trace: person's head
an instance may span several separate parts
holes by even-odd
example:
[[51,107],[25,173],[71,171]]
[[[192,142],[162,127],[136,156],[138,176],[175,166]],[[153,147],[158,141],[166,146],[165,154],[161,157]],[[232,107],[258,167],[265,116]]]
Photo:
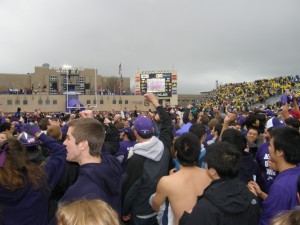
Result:
[[196,135],[195,135],[191,133],[184,133],[178,137],[175,142],[174,147],[175,153],[177,158],[179,162],[182,166],[194,166],[200,154],[200,149],[201,149],[199,140]]
[[13,138],[12,134],[10,132],[4,131],[0,133],[0,143],[6,142],[5,141],[9,138]]
[[206,169],[208,174],[213,180],[221,178],[226,179],[232,179],[236,177],[238,175],[240,167],[241,161],[241,152],[237,151],[236,147],[226,142],[218,142],[212,144],[208,146],[206,153]]
[[216,124],[211,131],[211,134],[216,137],[219,137],[221,133],[222,129],[222,125],[220,124]]
[[31,162],[30,161],[28,154],[24,145],[23,145],[17,140],[13,138],[8,138],[6,141],[0,144],[0,187],[14,191],[24,187],[29,184],[31,184],[35,190],[39,190],[42,186],[46,186],[46,176],[41,167]]
[[48,136],[50,136],[56,140],[61,140],[62,138],[62,133],[60,127],[56,125],[49,125],[47,129],[46,134]]
[[123,129],[119,129],[120,137],[122,140],[126,140],[135,141],[136,139],[134,135],[134,134],[133,130],[129,127],[124,127]]
[[300,126],[300,121],[298,119],[290,117],[291,118],[286,119],[285,122],[287,126],[292,127],[299,130]]
[[257,115],[253,113],[249,113],[249,114],[245,119],[244,124],[248,130],[250,128],[248,127],[256,126],[254,127],[259,127],[259,120]]
[[283,212],[278,214],[271,220],[269,225],[293,225],[300,224],[300,210],[295,209],[297,210],[293,210],[285,211]]
[[300,162],[300,136],[299,131],[293,128],[287,127],[279,129],[277,129],[273,130],[271,136],[269,150],[270,156],[270,160],[276,164],[277,164],[284,161],[289,164],[296,165]]
[[118,215],[115,210],[112,209],[108,204],[101,200],[97,199],[93,199],[89,200],[85,199],[83,199],[70,202],[62,203],[58,209],[56,213],[56,219],[58,225],[120,225]]
[[12,135],[13,131],[14,133],[15,127],[12,123],[8,122],[3,122],[5,123],[1,123],[0,128],[0,132],[7,131],[5,132],[10,132]]
[[154,132],[153,123],[151,119],[148,116],[142,115],[140,116],[139,116],[133,121],[134,129],[134,133],[137,138],[137,140],[142,139],[149,139],[153,136]]
[[242,133],[241,131],[234,129],[226,129],[222,134],[221,138],[221,142],[226,142],[231,144],[235,146],[239,152],[243,153],[247,146],[247,141],[245,137]]
[[189,132],[197,136],[201,143],[203,143],[206,137],[206,130],[205,125],[198,123],[194,123],[194,125],[193,123],[189,129]]
[[66,139],[64,143],[67,149],[67,161],[73,161],[78,162],[82,159],[82,155],[89,155],[95,157],[100,157],[102,148],[105,138],[105,131],[101,123],[97,120],[93,118],[78,118],[80,119],[75,119],[69,122],[68,126],[69,126]]
[[48,126],[50,125],[50,123],[49,118],[45,117],[45,118],[40,119],[38,123],[38,127],[39,126],[41,130],[46,131]]
[[254,127],[252,126],[248,128],[247,137],[246,135],[247,140],[249,143],[253,143],[257,141],[258,140],[259,132],[257,128],[258,127]]

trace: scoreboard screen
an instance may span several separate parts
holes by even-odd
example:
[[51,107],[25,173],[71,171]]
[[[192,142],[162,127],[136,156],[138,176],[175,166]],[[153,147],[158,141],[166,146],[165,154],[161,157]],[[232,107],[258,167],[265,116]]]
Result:
[[148,92],[154,93],[156,95],[160,97],[171,97],[172,95],[172,74],[170,73],[155,73],[151,74],[141,74],[140,81],[140,87],[141,93],[142,95]]

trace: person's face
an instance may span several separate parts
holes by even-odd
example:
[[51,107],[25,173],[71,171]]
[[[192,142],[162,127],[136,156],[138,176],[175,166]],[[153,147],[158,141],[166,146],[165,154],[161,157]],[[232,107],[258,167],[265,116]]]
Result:
[[66,146],[67,152],[67,161],[79,162],[79,159],[81,155],[81,151],[79,145],[81,143],[77,144],[75,143],[75,139],[72,133],[74,129],[74,127],[69,127],[66,137],[65,141],[62,143]]
[[276,165],[277,159],[278,161],[277,154],[279,152],[275,151],[274,144],[274,140],[275,139],[271,138],[269,148],[268,147],[270,157],[270,161],[274,162]]
[[256,141],[258,137],[258,131],[257,131],[253,129],[249,129],[248,133],[247,134],[247,141],[251,143],[252,143]]
[[130,125],[129,121],[125,121],[124,126],[124,128],[130,127]]
[[1,143],[7,140],[7,135],[3,133],[0,133],[0,143]]

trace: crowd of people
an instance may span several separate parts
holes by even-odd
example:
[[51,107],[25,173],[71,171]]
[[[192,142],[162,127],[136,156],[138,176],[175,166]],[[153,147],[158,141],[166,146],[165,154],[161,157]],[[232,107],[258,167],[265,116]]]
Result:
[[[300,132],[300,114],[297,94],[286,90],[295,87],[298,81],[291,77],[281,77],[268,80],[255,81],[253,86],[247,83],[223,85],[200,102],[193,102],[183,109],[179,107],[162,107],[153,94],[147,93],[144,97],[156,110],[144,112],[137,109],[132,112],[124,111],[98,112],[90,110],[77,111],[71,114],[61,113],[44,113],[38,109],[34,113],[22,112],[21,107],[12,115],[1,113],[0,136],[0,224],[6,225],[27,224],[89,225],[93,224],[112,225],[127,224],[134,225],[147,224],[151,225],[246,224],[252,225],[283,224],[300,224],[299,196],[300,192]],[[267,107],[253,108],[253,96],[261,96],[265,99],[278,95],[278,103]]]

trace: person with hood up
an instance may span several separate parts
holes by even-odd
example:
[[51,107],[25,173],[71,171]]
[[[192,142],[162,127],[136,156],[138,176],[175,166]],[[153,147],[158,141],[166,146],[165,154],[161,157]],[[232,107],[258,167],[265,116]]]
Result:
[[[94,119],[91,110],[85,110],[87,111],[80,114],[88,118],[81,118],[73,120],[68,124],[68,130],[66,139],[63,144],[66,146],[67,152],[67,161],[77,162],[80,166],[79,175],[75,183],[71,186],[67,190],[60,200],[60,203],[80,199],[101,199],[111,206],[120,216],[121,210],[122,175],[122,166],[116,158],[108,154],[101,153],[105,137],[105,131],[102,125],[98,120]],[[54,222],[52,219],[52,225]]]
[[154,132],[152,120],[147,116],[139,116],[134,121],[134,134],[136,137],[138,143],[133,147],[133,156],[128,161],[124,176],[125,176],[125,181],[123,185],[123,195],[122,218],[125,221],[130,221],[130,225],[147,224],[157,224],[156,215],[158,214],[152,208],[148,201],[150,196],[155,193],[157,184],[161,177],[168,174],[168,170],[170,155],[170,151],[169,149],[172,143],[173,137],[172,133],[173,127],[171,119],[166,111],[159,103],[155,96],[151,93],[148,93],[143,96],[156,108],[157,113],[159,114],[161,123],[159,139],[154,136]]
[[212,182],[204,191],[202,196],[200,196],[198,201],[190,213],[184,212],[184,213],[179,222],[180,225],[219,225],[223,224],[232,225],[240,224],[247,225],[257,225],[259,218],[260,209],[257,198],[237,176],[240,168],[241,157],[241,153],[235,149],[236,147],[226,142],[218,142],[220,143],[215,143],[209,146],[206,155],[207,164],[206,169],[207,174],[212,178]]

